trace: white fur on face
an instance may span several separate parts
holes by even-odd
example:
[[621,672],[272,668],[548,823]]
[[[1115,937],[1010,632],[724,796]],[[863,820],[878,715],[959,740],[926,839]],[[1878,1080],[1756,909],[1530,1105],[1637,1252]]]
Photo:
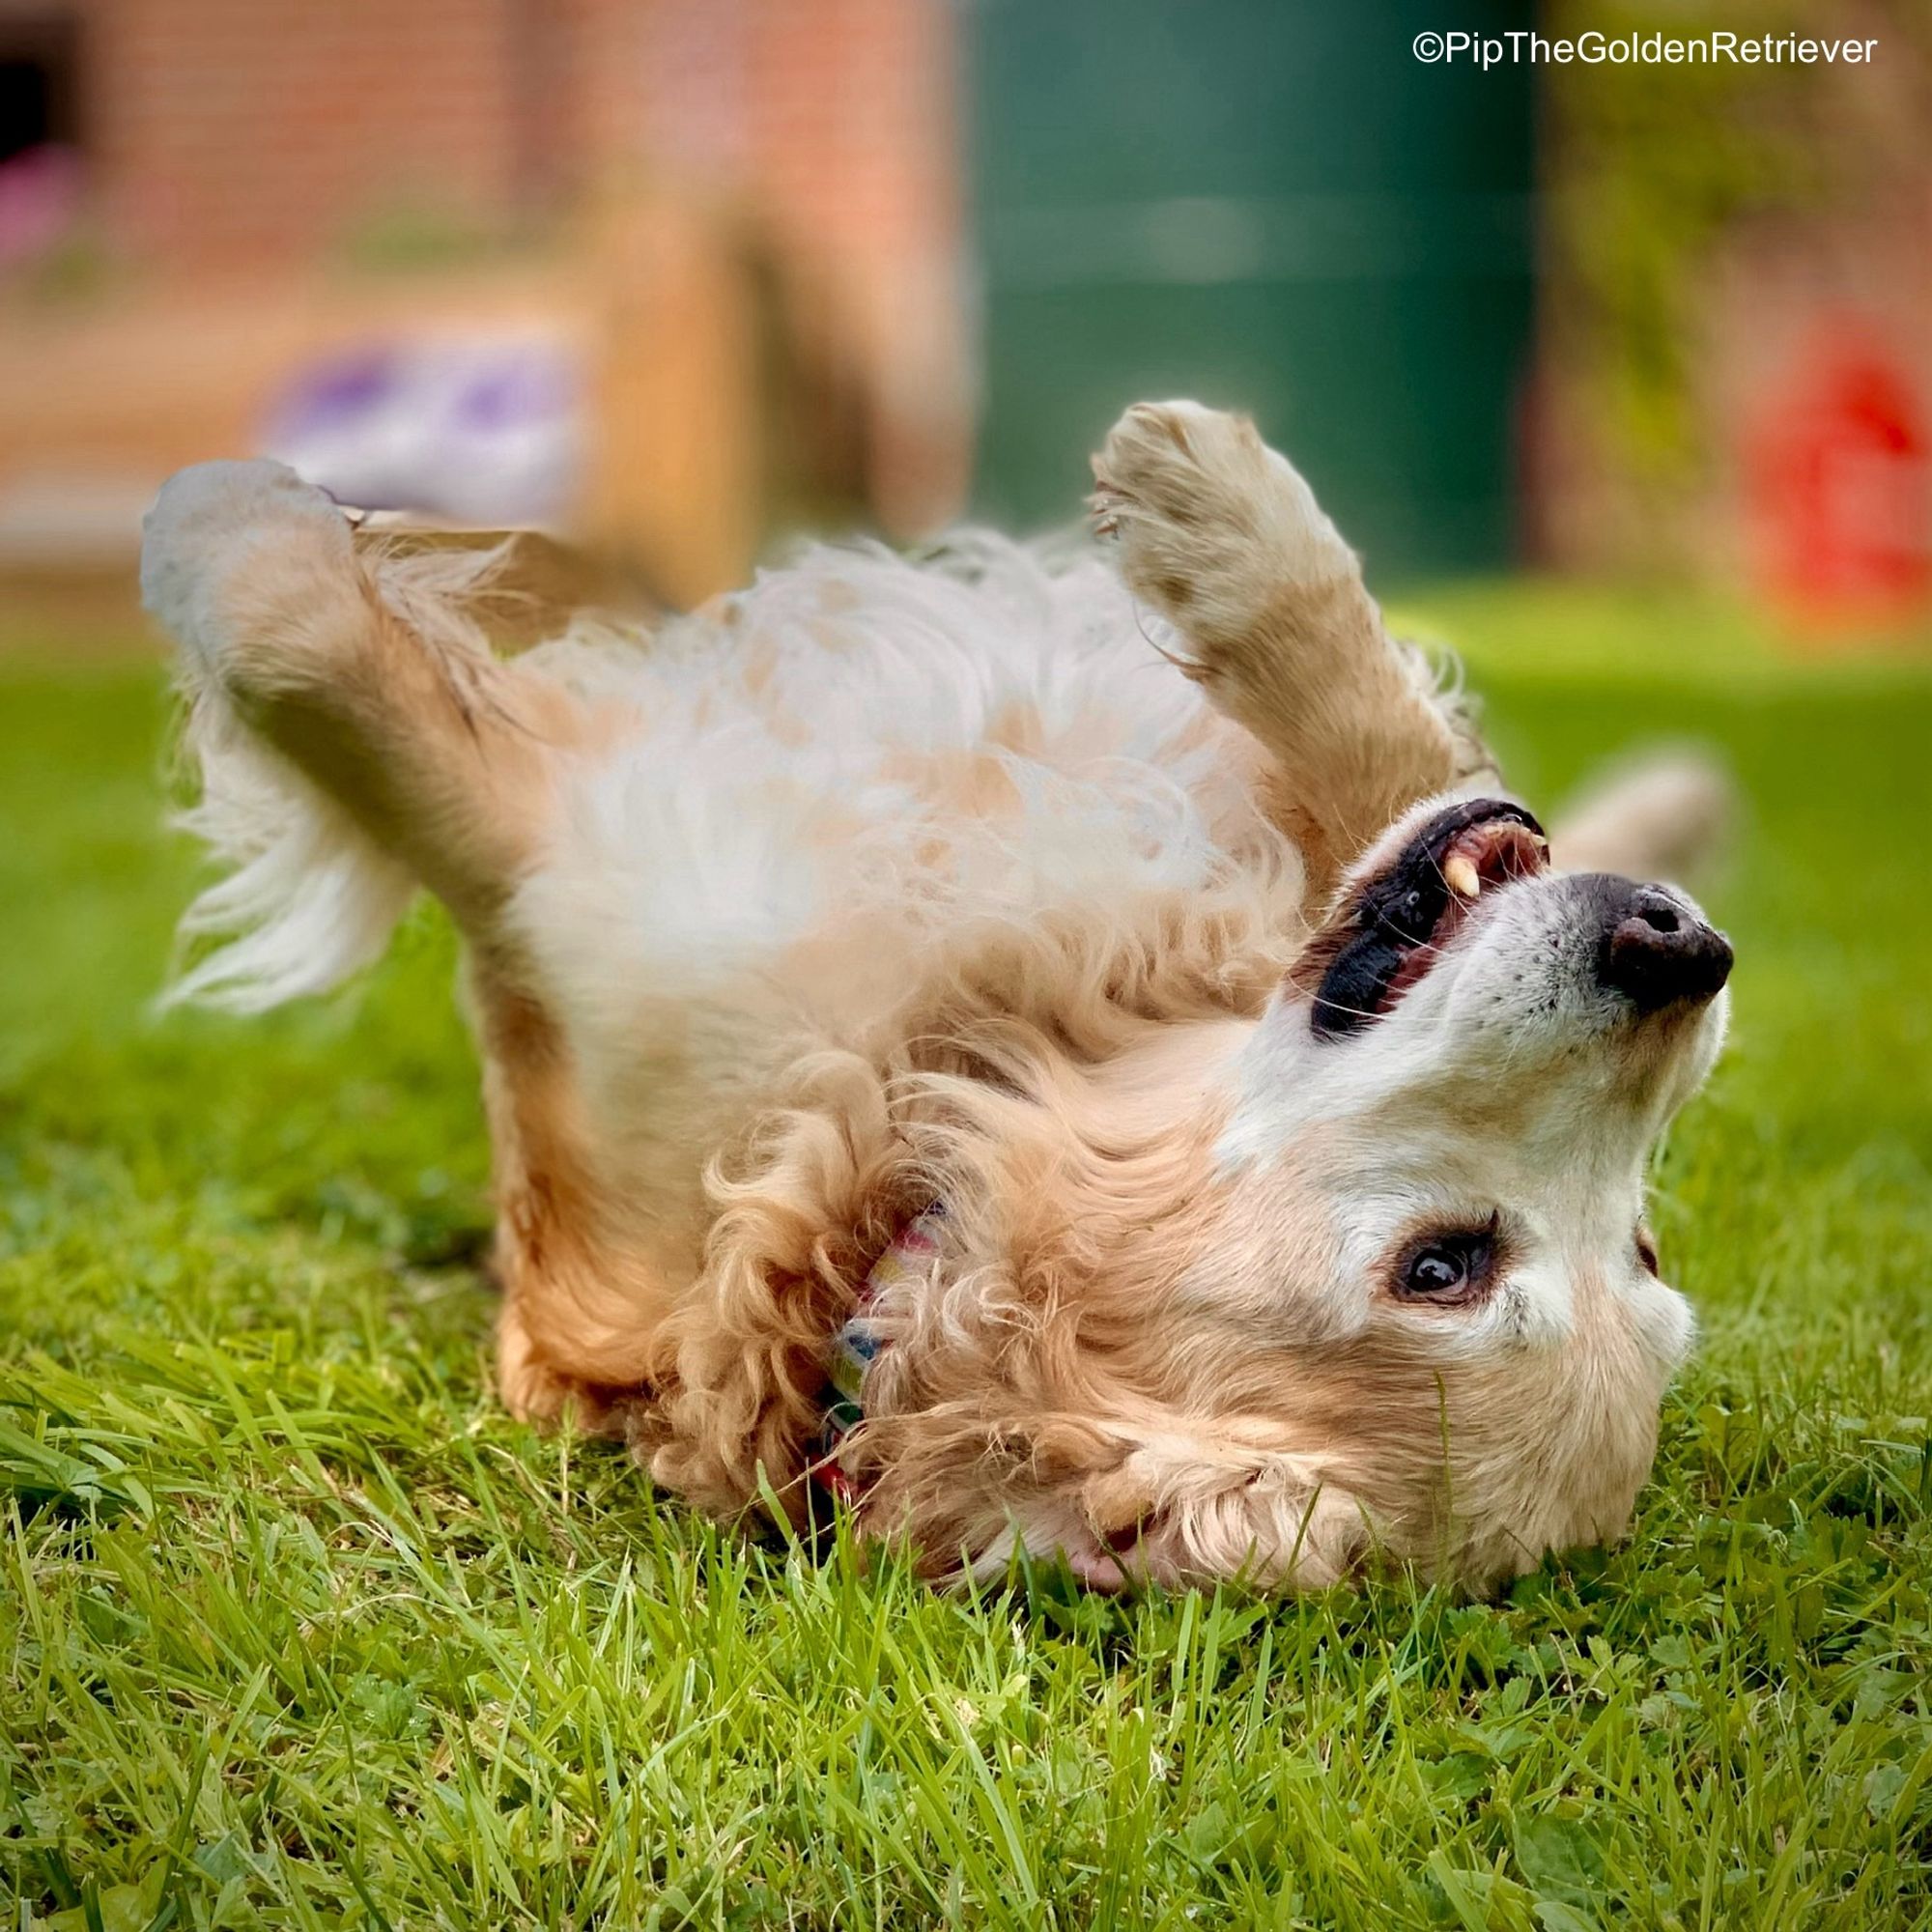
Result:
[[[1317,1202],[1330,1224],[1332,1265],[1318,1279],[1284,1280],[1274,1313],[1280,1345],[1322,1350],[1382,1337],[1416,1350],[1447,1378],[1503,1376],[1524,1421],[1544,1410],[1588,1428],[1591,1408],[1649,1414],[1694,1332],[1689,1304],[1643,1264],[1636,1243],[1648,1152],[1666,1122],[1708,1073],[1725,1032],[1726,999],[1640,1017],[1595,977],[1602,918],[1598,880],[1547,873],[1485,889],[1485,900],[1391,1008],[1357,1032],[1326,1038],[1311,1028],[1308,994],[1286,987],[1247,1046],[1237,1076],[1238,1097],[1216,1150],[1222,1174],[1253,1190],[1278,1172]],[[1501,1262],[1489,1293],[1466,1306],[1438,1307],[1400,1298],[1390,1273],[1403,1246],[1432,1234],[1494,1226]],[[1373,876],[1442,805],[1422,806],[1369,855],[1355,877]],[[1565,1524],[1552,1492],[1550,1542],[1603,1528],[1587,1516]],[[1544,1546],[1525,1535],[1524,1561]]]

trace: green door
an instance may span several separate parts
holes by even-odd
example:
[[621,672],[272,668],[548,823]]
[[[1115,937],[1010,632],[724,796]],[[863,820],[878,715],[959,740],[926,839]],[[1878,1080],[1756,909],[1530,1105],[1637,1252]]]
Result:
[[[1247,408],[1306,473],[1380,582],[1504,563],[1513,552],[1516,439],[1529,345],[1533,285],[1531,69],[1422,63],[1410,50],[1415,35],[1445,24],[1437,0],[1404,0],[1376,9],[1321,8],[1301,0],[976,0],[968,7],[987,378],[978,495],[983,512],[1026,525],[1067,518],[1087,486],[1085,457],[1126,400],[1178,394]],[[1471,1],[1449,23],[1482,33],[1529,25],[1530,10]]]

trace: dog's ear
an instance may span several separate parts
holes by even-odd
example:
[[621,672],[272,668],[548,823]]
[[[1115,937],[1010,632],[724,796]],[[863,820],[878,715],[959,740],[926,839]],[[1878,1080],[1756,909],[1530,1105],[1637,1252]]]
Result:
[[1688,748],[1649,753],[1612,765],[1585,785],[1556,819],[1550,835],[1553,863],[1566,871],[1605,871],[1640,880],[1657,879],[1695,888],[1719,865],[1739,810],[1736,787],[1723,767],[1702,752]]
[[1075,1575],[1092,1588],[1117,1590],[1157,1583],[1174,1588],[1238,1577],[1257,1588],[1305,1590],[1323,1587],[1356,1571],[1376,1542],[1374,1526],[1359,1500],[1312,1456],[1242,1437],[1248,1431],[1217,1424],[1212,1437],[1181,1425],[1113,1438],[1114,1457],[1103,1466],[1063,1472],[1071,1480],[1018,1512],[1024,1546],[1038,1556],[1059,1549]]

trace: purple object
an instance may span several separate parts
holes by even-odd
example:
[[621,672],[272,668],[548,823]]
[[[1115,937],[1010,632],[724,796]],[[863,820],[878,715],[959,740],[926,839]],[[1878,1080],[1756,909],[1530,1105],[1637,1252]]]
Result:
[[544,525],[565,519],[580,491],[583,465],[583,384],[577,355],[560,340],[524,336],[400,339],[345,352],[298,375],[270,412],[263,447],[341,500],[366,508],[400,509],[482,526]]

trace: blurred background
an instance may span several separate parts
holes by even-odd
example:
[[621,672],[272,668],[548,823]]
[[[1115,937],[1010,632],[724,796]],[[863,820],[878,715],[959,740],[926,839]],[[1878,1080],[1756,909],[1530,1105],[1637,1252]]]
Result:
[[[905,539],[968,512],[1028,526],[1076,513],[1088,451],[1125,400],[1178,391],[1247,407],[1305,469],[1383,587],[1508,569],[1703,586],[1746,600],[1802,644],[1878,635],[1921,642],[1932,583],[1932,10],[1917,0],[1651,0],[1647,6],[1405,1],[1365,12],[1285,0],[0,0],[0,597],[125,597],[142,507],[170,469],[203,456],[267,450],[348,500],[480,527],[530,523],[594,540],[679,605],[739,581],[781,530],[867,526]],[[1867,65],[1427,65],[1410,52],[1416,32],[1450,27],[1872,37]]]

